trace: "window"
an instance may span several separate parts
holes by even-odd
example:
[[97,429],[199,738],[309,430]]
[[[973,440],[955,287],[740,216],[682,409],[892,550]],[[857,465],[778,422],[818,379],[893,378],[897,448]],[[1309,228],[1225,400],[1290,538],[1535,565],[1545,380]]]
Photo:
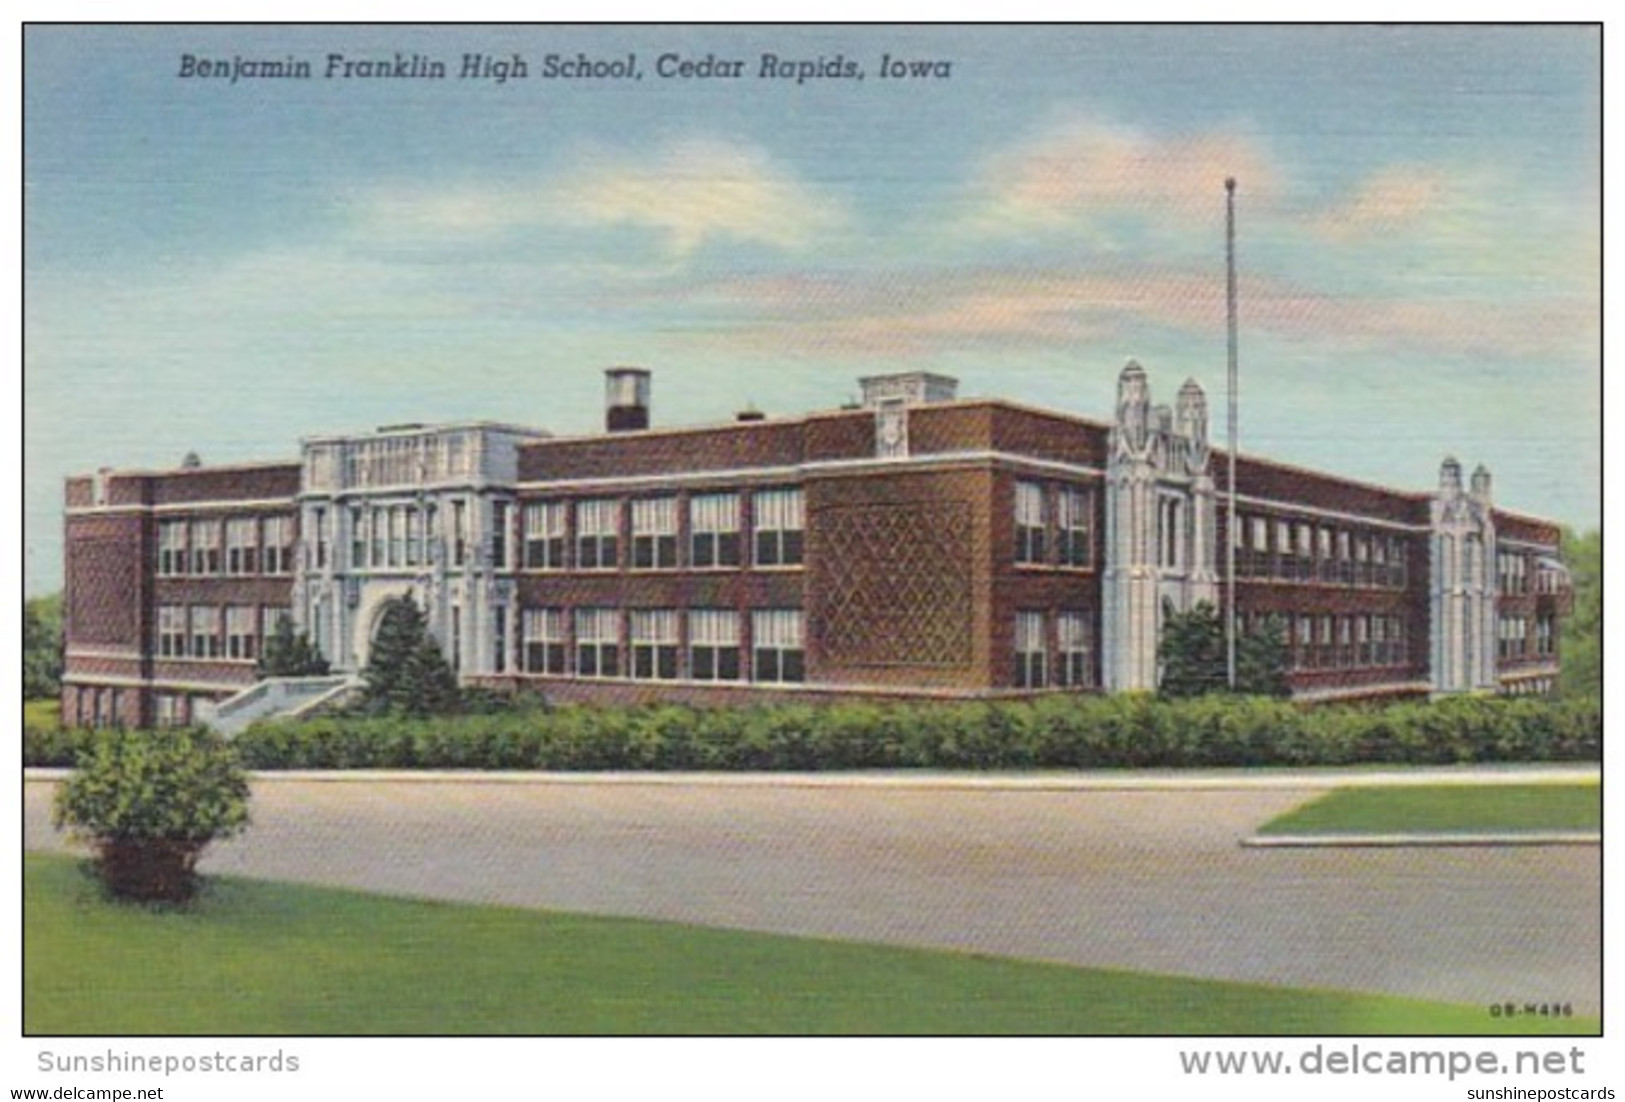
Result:
[[191,573],[199,575],[219,574],[221,568],[220,545],[220,523],[214,519],[206,521],[193,521],[191,527],[192,566]]
[[1268,522],[1264,517],[1251,517],[1251,547],[1253,551],[1262,554],[1267,554],[1269,550],[1268,535]]
[[452,549],[451,564],[460,567],[466,564],[468,543],[468,510],[467,501],[463,499],[453,500]]
[[1092,655],[1092,622],[1088,614],[1076,612],[1061,612],[1057,620],[1057,628],[1059,655],[1058,683],[1065,686],[1076,687],[1092,686],[1094,682]]
[[577,551],[576,564],[579,569],[615,569],[618,565],[618,539],[620,519],[620,504],[617,500],[583,500],[576,505],[576,537]]
[[1500,617],[1499,626],[1499,655],[1500,659],[1515,660],[1523,658],[1527,652],[1528,619],[1522,616]]
[[523,616],[523,649],[524,665],[527,672],[548,675],[562,675],[566,673],[567,637],[564,611],[560,609],[533,609],[525,609]]
[[1017,481],[1015,485],[1015,512],[1016,538],[1015,561],[1019,563],[1038,564],[1045,562],[1045,549],[1044,545],[1045,525],[1044,495],[1042,486],[1035,483]]
[[286,606],[262,606],[261,613],[262,636],[266,638],[274,636],[278,631],[282,623],[291,619],[291,610]]
[[358,506],[352,506],[350,510],[351,538],[351,569],[362,569],[368,565],[364,510]]
[[776,566],[799,565],[804,561],[804,496],[801,488],[760,491],[754,495],[755,562],[759,566]]
[[562,501],[527,504],[523,511],[524,539],[524,565],[529,569],[560,570],[565,566],[566,520],[566,505]]
[[493,569],[504,570],[508,569],[511,510],[511,503],[507,501],[492,501],[491,565]]
[[187,625],[185,607],[177,605],[160,605],[157,610],[157,628],[158,634],[157,649],[159,657],[174,658],[184,657],[187,652]]
[[244,575],[256,573],[256,558],[255,537],[256,521],[251,518],[234,518],[226,521],[226,550],[225,561],[227,575]]
[[192,658],[218,658],[221,654],[220,621],[220,609],[210,606],[191,606],[190,611],[190,622],[191,644],[189,653]]
[[677,564],[677,499],[673,497],[634,500],[631,505],[632,523],[632,564],[634,569],[674,569]]
[[1163,496],[1158,498],[1158,566],[1165,569],[1179,569],[1182,565],[1182,546],[1184,534],[1183,504],[1177,497]]
[[268,574],[290,574],[293,568],[293,527],[292,518],[285,516],[274,516],[265,519],[263,527],[263,542],[264,572]]
[[405,510],[406,540],[405,562],[406,566],[417,566],[422,558],[422,535],[420,510],[414,506],[407,506]]
[[1535,652],[1537,656],[1548,657],[1555,653],[1555,627],[1554,618],[1547,613],[1538,617],[1536,621],[1536,641]]
[[1375,665],[1375,657],[1372,647],[1371,617],[1363,615],[1354,618],[1356,653],[1355,663],[1362,666]]
[[758,682],[797,683],[805,681],[805,665],[803,615],[802,610],[766,610],[753,613],[753,679]]
[[1293,666],[1297,668],[1312,668],[1317,664],[1314,648],[1314,621],[1311,616],[1299,615],[1295,621]]
[[158,543],[159,549],[158,570],[159,576],[175,576],[184,575],[187,571],[187,521],[165,521],[158,524]]
[[387,553],[387,562],[390,567],[398,567],[402,565],[404,557],[406,524],[404,508],[397,506],[390,506],[387,511],[388,536]]
[[1063,565],[1077,567],[1090,566],[1093,560],[1093,551],[1091,538],[1093,497],[1088,491],[1070,488],[1060,490],[1056,500],[1057,544],[1058,561]]
[[185,698],[177,694],[167,693],[156,693],[154,697],[155,717],[155,726],[162,728],[183,725],[185,721],[183,703]]
[[255,608],[244,606],[228,606],[225,613],[226,633],[226,657],[241,660],[255,659],[257,638]]
[[741,675],[739,636],[739,613],[729,610],[698,609],[689,613],[690,673],[692,679],[706,681],[738,681]]
[[629,613],[631,654],[631,676],[640,679],[675,680],[678,675],[678,613],[674,610],[634,610]]
[[619,613],[613,609],[576,609],[575,616],[577,660],[576,673],[582,677],[614,677],[619,675]]
[[493,608],[492,627],[493,634],[492,671],[499,674],[507,672],[507,652],[508,648],[507,631],[508,618],[506,606],[498,605]]
[[1017,612],[1015,626],[1015,682],[1018,688],[1040,688],[1046,686],[1047,652],[1043,614],[1038,612]]
[[312,510],[312,520],[314,531],[314,567],[319,570],[326,568],[328,557],[327,509],[319,507]]
[[695,495],[690,500],[690,565],[697,568],[714,567],[737,567],[741,562],[740,527],[740,498],[734,493]]

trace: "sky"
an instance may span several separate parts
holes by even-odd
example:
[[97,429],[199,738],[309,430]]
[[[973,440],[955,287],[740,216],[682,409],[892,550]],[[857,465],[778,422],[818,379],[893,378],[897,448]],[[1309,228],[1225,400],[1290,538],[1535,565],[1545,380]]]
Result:
[[[1224,177],[1237,177],[1242,450],[1409,489],[1430,489],[1445,454],[1493,469],[1498,504],[1584,528],[1601,524],[1600,31],[1585,27],[185,27],[34,26],[24,33],[24,583],[30,595],[61,587],[62,478],[100,468],[174,467],[189,450],[211,463],[297,458],[299,437],[408,421],[503,420],[580,434],[601,424],[605,366],[651,368],[656,425],[720,422],[747,405],[780,415],[839,406],[867,373],[927,369],[959,377],[961,390],[1108,419],[1121,366],[1139,359],[1160,402],[1194,376],[1222,411],[1225,370]],[[184,77],[188,56],[231,67],[233,59],[311,62],[311,80]],[[328,77],[329,60],[395,59],[443,61],[447,80]],[[638,80],[543,76],[548,58],[633,59]],[[741,63],[739,79],[659,75],[664,55]],[[762,77],[763,56],[859,71],[863,79]],[[464,54],[525,59],[524,78],[459,78]],[[884,77],[882,57],[947,63],[947,76]]]

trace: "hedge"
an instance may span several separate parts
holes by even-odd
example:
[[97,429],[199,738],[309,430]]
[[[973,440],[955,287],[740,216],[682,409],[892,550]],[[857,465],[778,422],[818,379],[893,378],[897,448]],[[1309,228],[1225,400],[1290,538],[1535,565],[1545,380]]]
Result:
[[[891,704],[853,702],[714,709],[669,705],[623,708],[568,706],[438,718],[336,716],[308,721],[259,723],[234,740],[243,766],[254,769],[350,769],[799,771],[925,768],[959,770],[1152,768],[1594,761],[1600,757],[1601,713],[1597,700],[1462,697],[1374,706],[1305,706],[1270,698],[1212,696],[1176,700],[1121,693],[1109,696],[1050,696],[1012,702]],[[25,731],[26,765],[69,765],[82,732]]]

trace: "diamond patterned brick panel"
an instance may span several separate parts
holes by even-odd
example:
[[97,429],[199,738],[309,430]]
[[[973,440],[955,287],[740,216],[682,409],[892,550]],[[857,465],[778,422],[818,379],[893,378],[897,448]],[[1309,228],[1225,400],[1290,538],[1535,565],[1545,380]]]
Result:
[[819,511],[820,556],[827,585],[817,630],[824,659],[838,665],[966,666],[972,661],[972,511],[969,502],[945,502],[834,506]]
[[74,642],[82,644],[135,644],[139,642],[134,594],[137,588],[136,548],[120,540],[82,540],[68,544],[70,584],[67,589],[71,603],[69,615],[74,626]]

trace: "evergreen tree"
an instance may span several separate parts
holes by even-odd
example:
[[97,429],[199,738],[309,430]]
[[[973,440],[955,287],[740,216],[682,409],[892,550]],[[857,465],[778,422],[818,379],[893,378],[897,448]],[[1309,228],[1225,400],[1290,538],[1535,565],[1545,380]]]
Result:
[[[1158,652],[1161,668],[1159,694],[1169,697],[1188,697],[1228,691],[1228,660],[1224,624],[1218,611],[1211,602],[1201,601],[1186,612],[1176,612],[1170,603],[1165,603],[1162,637]],[[1236,689],[1237,693],[1283,697],[1289,694],[1287,675],[1288,648],[1282,623],[1272,617],[1257,631],[1236,639]]]
[[1187,612],[1176,612],[1170,602],[1165,601],[1162,634],[1158,655],[1162,671],[1158,688],[1160,694],[1169,697],[1197,696],[1225,690],[1227,686],[1226,649],[1223,627],[1217,611],[1210,602],[1201,601]]
[[1237,693],[1285,698],[1291,694],[1287,674],[1289,651],[1284,623],[1277,617],[1271,616],[1252,632],[1238,637],[1236,647]]
[[256,674],[259,678],[325,676],[330,672],[329,664],[305,632],[295,632],[290,618],[284,617],[279,623],[274,633],[265,640],[260,657],[256,665]]
[[1561,668],[1560,685],[1563,696],[1600,697],[1602,685],[1601,636],[1601,593],[1602,539],[1600,530],[1593,529],[1581,535],[1566,530],[1562,542],[1562,557],[1571,574],[1573,589],[1573,611],[1562,622],[1560,658]]
[[460,694],[455,675],[428,630],[425,617],[415,600],[407,596],[389,599],[384,607],[365,671],[365,705],[369,710],[419,716],[450,713],[458,710]]
[[25,613],[23,647],[23,691],[25,699],[54,698],[59,694],[63,659],[62,650],[61,599],[59,594],[49,597],[31,599],[25,602]]

